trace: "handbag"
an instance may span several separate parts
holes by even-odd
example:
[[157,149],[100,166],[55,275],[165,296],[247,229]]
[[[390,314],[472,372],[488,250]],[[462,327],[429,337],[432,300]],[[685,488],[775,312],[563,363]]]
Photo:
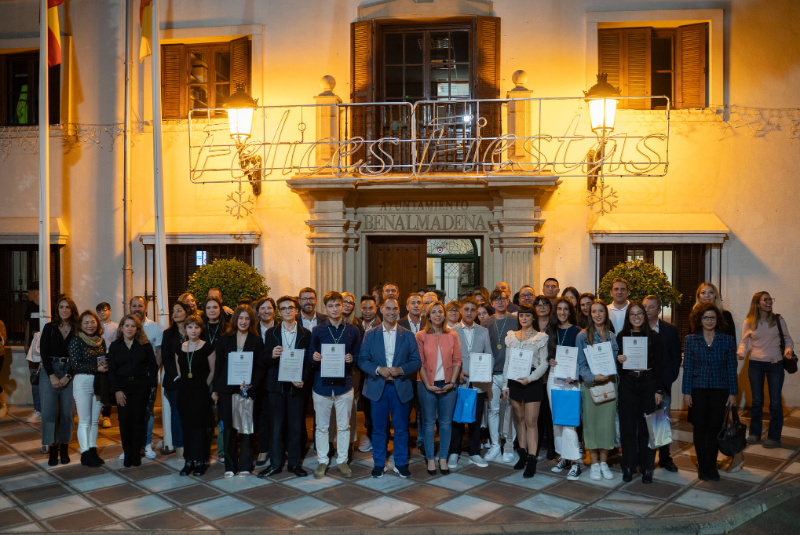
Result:
[[[747,426],[740,422],[736,407],[728,406],[726,410],[725,416],[722,427],[717,437],[720,451],[727,456],[732,457],[743,450],[746,446],[746,440]],[[731,417],[729,421],[729,414]]]
[[552,402],[553,424],[563,426],[576,427],[580,426],[581,396],[580,391],[575,389],[565,390],[553,388],[551,391]]
[[651,414],[645,414],[644,417],[646,421],[648,429],[649,439],[648,445],[650,449],[654,450],[672,443],[672,435],[671,422],[668,414],[669,409],[665,407],[664,409],[658,409]]
[[592,399],[595,404],[601,404],[606,402],[616,400],[616,391],[613,382],[610,380],[602,384],[595,385],[589,388]]
[[30,374],[30,384],[33,386],[38,386],[40,378],[41,364],[40,365],[36,370],[34,373]]
[[513,409],[508,398],[503,398],[500,403],[500,435],[508,441],[513,440],[514,436]]
[[795,374],[798,370],[798,358],[794,351],[791,352],[791,359],[782,358],[786,348],[785,339],[782,329],[780,319],[781,319],[780,315],[777,315],[776,321],[780,339],[780,347],[783,364],[785,371],[790,374]]
[[36,332],[33,336],[26,358],[27,361],[36,363],[37,362],[41,362],[40,349],[40,333]]
[[457,389],[457,398],[456,405],[452,421],[458,423],[474,423],[475,421],[477,398],[477,391],[471,388],[463,387]]
[[232,411],[233,415],[232,422],[234,428],[241,434],[254,434],[254,402],[253,398],[243,396],[235,393],[232,397]]

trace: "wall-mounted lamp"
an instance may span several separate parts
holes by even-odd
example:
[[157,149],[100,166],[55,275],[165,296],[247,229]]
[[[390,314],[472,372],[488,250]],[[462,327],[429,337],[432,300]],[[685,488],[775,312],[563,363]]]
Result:
[[250,181],[253,189],[253,193],[257,196],[261,193],[261,157],[246,150],[246,141],[250,137],[254,112],[257,107],[257,99],[253,99],[244,89],[244,84],[238,83],[235,91],[224,105],[227,110],[231,137],[235,141],[239,156],[240,166]]
[[608,74],[597,74],[597,82],[588,92],[584,91],[585,99],[589,106],[591,125],[592,131],[604,135],[614,130],[615,117],[618,101],[617,97],[621,97],[621,92],[619,88],[615,88],[607,82]]

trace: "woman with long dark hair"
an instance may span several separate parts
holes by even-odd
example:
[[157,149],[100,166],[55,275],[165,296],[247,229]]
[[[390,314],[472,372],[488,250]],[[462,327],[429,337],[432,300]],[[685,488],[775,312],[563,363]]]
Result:
[[162,381],[162,385],[168,401],[170,410],[170,422],[172,437],[172,442],[179,459],[184,453],[184,445],[180,415],[177,400],[178,384],[174,381],[178,374],[174,356],[181,344],[187,340],[184,323],[191,313],[191,309],[187,304],[177,301],[172,308],[171,326],[163,332],[161,351],[164,369],[164,375]]
[[212,347],[224,336],[227,336],[230,332],[230,326],[224,313],[222,301],[217,296],[213,296],[207,298],[203,304],[201,319],[203,320],[204,328],[200,338],[210,343]]
[[56,466],[59,462],[59,454],[61,465],[70,463],[68,444],[72,437],[74,412],[73,411],[73,386],[68,348],[70,342],[76,336],[79,317],[79,312],[73,300],[65,295],[57,299],[57,317],[45,326],[40,337],[40,353],[44,374],[40,374],[40,395],[42,410],[42,446],[49,446],[49,466]]
[[[545,372],[544,382],[546,386],[548,379],[549,364],[555,357],[557,342],[555,319],[553,304],[546,295],[540,295],[533,299],[533,306],[536,316],[533,326],[535,330],[548,336],[548,368]],[[539,445],[545,444],[546,449],[546,459],[551,460],[556,458],[555,441],[552,415],[549,396],[543,396],[538,419]]]
[[561,294],[561,297],[566,297],[570,301],[573,306],[573,308],[577,308],[579,305],[580,294],[576,288],[571,286],[564,289]]
[[590,322],[590,312],[591,304],[596,300],[596,296],[591,293],[582,293],[578,299],[578,304],[576,308],[576,324],[582,329],[587,328]]

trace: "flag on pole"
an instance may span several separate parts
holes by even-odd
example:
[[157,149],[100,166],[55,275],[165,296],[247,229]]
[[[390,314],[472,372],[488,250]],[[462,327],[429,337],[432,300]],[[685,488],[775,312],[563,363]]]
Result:
[[[47,13],[48,43],[48,66],[53,67],[62,63],[60,31],[58,16],[58,6],[62,4],[64,0],[48,0],[47,5],[48,6]],[[41,15],[40,20],[41,23]]]
[[141,30],[140,55],[140,62],[144,60],[144,58],[152,54],[151,41],[152,43],[152,23],[151,0],[141,0],[140,7],[140,24]]

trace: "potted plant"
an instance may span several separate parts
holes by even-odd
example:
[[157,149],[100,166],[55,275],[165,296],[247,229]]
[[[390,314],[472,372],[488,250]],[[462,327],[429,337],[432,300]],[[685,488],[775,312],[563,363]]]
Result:
[[223,298],[223,305],[235,310],[240,299],[247,298],[255,300],[268,295],[270,287],[266,285],[264,277],[253,267],[237,259],[217,259],[210,264],[203,266],[189,278],[187,291],[193,294],[201,301],[207,295],[209,288],[216,288],[221,291]]
[[612,300],[610,292],[613,279],[618,278],[624,279],[628,282],[629,296],[630,300],[642,301],[647,295],[657,295],[665,307],[680,304],[682,296],[670,282],[666,274],[659,268],[653,264],[640,260],[622,262],[609,271],[603,278],[598,289],[598,298],[610,304]]

